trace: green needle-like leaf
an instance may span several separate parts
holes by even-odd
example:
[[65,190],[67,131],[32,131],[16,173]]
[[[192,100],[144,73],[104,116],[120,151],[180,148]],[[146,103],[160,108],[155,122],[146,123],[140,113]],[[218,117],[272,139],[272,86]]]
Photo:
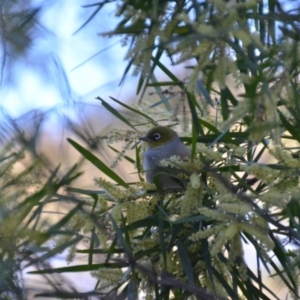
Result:
[[71,139],[67,139],[70,144],[76,149],[88,160],[106,175],[120,185],[127,188],[128,184],[123,180],[114,172],[113,172],[111,168],[107,167],[104,163],[93,154],[91,152],[84,148],[76,142]]

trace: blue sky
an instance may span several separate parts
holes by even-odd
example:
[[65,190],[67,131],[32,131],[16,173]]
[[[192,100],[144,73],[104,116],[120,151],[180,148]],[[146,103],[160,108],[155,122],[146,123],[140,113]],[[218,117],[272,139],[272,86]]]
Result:
[[95,97],[100,95],[103,99],[109,96],[123,97],[134,95],[135,84],[119,87],[119,83],[126,64],[124,60],[125,52],[116,38],[101,38],[98,33],[112,29],[117,20],[114,16],[115,4],[110,5],[101,10],[92,21],[75,34],[95,8],[85,8],[81,7],[89,1],[77,0],[72,1],[66,0],[50,1],[40,15],[40,24],[42,29],[32,46],[25,60],[18,60],[13,70],[13,84],[4,85],[0,92],[0,104],[11,116],[16,117],[32,109],[40,108],[44,109],[66,107],[71,108],[74,103],[81,101],[93,104],[97,104]]

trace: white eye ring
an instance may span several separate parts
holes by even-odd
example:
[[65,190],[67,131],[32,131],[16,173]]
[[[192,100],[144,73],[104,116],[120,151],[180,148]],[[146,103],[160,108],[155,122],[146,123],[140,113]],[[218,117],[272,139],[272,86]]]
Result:
[[160,133],[155,133],[153,136],[154,141],[155,140],[159,140],[161,137]]

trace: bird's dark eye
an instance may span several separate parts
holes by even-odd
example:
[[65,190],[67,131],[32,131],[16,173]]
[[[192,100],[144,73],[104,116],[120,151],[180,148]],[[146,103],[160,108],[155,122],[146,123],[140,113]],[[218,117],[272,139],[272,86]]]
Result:
[[158,133],[154,133],[156,134],[153,134],[153,140],[159,140],[161,137],[162,136]]

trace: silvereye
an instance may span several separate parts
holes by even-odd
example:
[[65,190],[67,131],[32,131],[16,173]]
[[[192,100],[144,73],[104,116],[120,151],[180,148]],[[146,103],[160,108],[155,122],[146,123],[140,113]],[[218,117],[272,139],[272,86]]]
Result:
[[186,185],[186,178],[176,177],[181,173],[185,173],[180,168],[172,167],[163,167],[160,162],[165,159],[167,160],[172,156],[177,156],[184,160],[189,160],[190,156],[190,150],[180,139],[177,133],[173,130],[167,127],[161,126],[157,126],[148,131],[148,133],[139,139],[145,142],[147,147],[144,156],[143,166],[146,176],[146,181],[150,183],[154,183],[154,178],[158,177],[159,187],[163,189],[176,189],[181,188]]

